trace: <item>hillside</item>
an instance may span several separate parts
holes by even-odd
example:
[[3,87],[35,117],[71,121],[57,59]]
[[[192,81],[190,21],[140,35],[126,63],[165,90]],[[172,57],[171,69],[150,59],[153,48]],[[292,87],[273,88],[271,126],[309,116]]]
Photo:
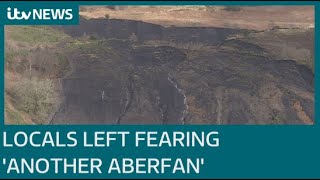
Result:
[[314,6],[226,6],[148,6],[118,6],[114,7],[96,6],[82,6],[80,10],[80,15],[86,18],[104,18],[107,13],[111,19],[124,19],[142,21],[150,23],[157,24],[164,26],[191,27],[214,27],[235,28],[257,30],[265,30],[270,29],[276,26],[284,28],[297,28],[314,27]]
[[[281,26],[266,27],[266,23],[256,24],[256,20],[265,18],[262,10],[256,18],[255,27],[243,22],[241,28],[204,24],[206,17],[198,19],[200,24],[190,27],[188,21],[180,20],[187,24],[181,24],[178,17],[174,27],[165,23],[172,23],[175,13],[188,11],[188,7],[180,8],[162,8],[167,14],[159,17],[168,19],[164,24],[162,20],[149,19],[139,11],[158,13],[158,7],[140,7],[122,8],[115,10],[104,7],[82,8],[80,24],[76,26],[6,26],[6,123],[11,124],[183,124],[313,124],[314,114],[314,31],[311,18],[303,22],[291,17],[296,22],[294,27],[285,27],[284,24],[294,24],[283,17]],[[192,7],[189,12],[206,13],[214,9],[215,20],[225,11],[221,8]],[[245,7],[240,10],[244,14],[241,18],[246,22],[246,12],[256,12],[253,7]],[[307,6],[300,14],[307,16],[311,13]],[[109,19],[99,17],[107,13],[111,14]],[[292,13],[300,9],[305,7],[293,7]],[[135,10],[136,15],[125,15]],[[270,12],[277,10],[265,8]]]

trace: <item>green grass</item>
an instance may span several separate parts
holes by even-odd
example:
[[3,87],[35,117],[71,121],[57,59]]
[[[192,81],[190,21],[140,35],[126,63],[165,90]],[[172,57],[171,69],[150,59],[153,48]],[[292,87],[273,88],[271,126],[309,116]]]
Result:
[[51,43],[60,42],[60,41],[70,37],[63,32],[48,26],[8,26],[6,29],[10,35],[10,39],[14,40],[15,41],[24,42],[32,44],[36,44],[41,43],[39,44],[47,43]]
[[87,40],[82,39],[78,39],[68,43],[67,48],[69,48],[75,50],[80,50],[81,54],[83,54],[87,55],[91,58],[95,59],[101,54],[109,53],[107,54],[115,58],[119,58],[120,55],[115,48],[114,50],[107,40],[91,39],[85,39]]

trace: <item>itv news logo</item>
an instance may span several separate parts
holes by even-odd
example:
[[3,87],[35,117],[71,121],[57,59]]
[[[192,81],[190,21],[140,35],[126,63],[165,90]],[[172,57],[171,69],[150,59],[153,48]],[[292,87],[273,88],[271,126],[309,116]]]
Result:
[[14,24],[20,25],[27,24],[25,25],[31,24],[29,25],[35,24],[35,25],[39,24],[54,25],[67,25],[71,24],[73,25],[78,24],[79,15],[78,6],[74,5],[68,5],[60,6],[59,4],[43,6],[40,4],[33,6],[29,5],[24,6],[21,4],[17,5],[11,4],[4,7],[4,13],[2,10],[2,16],[4,24],[9,24],[7,25]]
[[31,18],[33,19],[31,20],[70,20],[73,18],[72,9],[34,9],[31,11],[27,11],[19,10],[18,8],[14,8],[8,7],[7,10],[7,18],[10,20],[27,20]]

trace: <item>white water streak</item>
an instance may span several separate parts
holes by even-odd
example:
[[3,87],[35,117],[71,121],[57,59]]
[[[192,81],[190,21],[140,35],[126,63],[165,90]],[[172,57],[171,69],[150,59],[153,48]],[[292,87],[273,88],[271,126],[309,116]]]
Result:
[[171,74],[169,72],[168,76],[168,80],[175,88],[184,98],[184,105],[185,107],[183,111],[182,115],[180,119],[183,125],[184,123],[185,125],[185,119],[187,115],[189,107],[187,102],[187,98],[184,92],[181,88],[179,88],[177,83],[173,81],[173,78]]

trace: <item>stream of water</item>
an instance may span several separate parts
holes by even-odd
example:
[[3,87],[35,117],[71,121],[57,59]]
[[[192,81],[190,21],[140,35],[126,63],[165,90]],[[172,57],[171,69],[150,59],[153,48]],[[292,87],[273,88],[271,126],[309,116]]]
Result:
[[189,107],[187,102],[187,98],[184,92],[181,88],[180,89],[178,85],[174,80],[174,79],[170,73],[168,75],[168,80],[175,88],[183,97],[184,99],[183,98],[184,107],[185,107],[182,113],[182,115],[180,119],[183,125],[184,123],[185,125],[185,119],[187,115]]

